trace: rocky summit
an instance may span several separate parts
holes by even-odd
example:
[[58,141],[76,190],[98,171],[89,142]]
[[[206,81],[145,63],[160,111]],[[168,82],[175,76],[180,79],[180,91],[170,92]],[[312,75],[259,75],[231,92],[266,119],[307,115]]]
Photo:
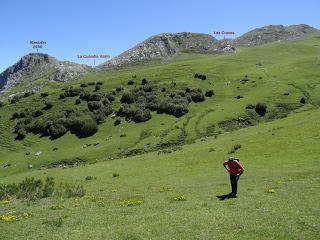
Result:
[[5,92],[13,87],[19,83],[24,79],[28,79],[31,82],[38,79],[43,78],[53,81],[67,82],[78,78],[84,73],[90,69],[90,67],[83,65],[73,63],[69,62],[59,61],[55,58],[43,53],[31,53],[23,57],[15,64],[10,67],[0,74],[0,91]]
[[306,24],[300,24],[298,25],[292,25],[288,26],[278,25],[271,25],[260,28],[255,29],[231,41],[231,44],[237,46],[251,46],[263,44],[278,41],[287,41],[298,40],[315,31],[318,30]]
[[212,36],[207,34],[184,32],[180,33],[165,33],[154,36],[148,39],[101,65],[100,67],[112,67],[117,66],[128,65],[137,62],[159,59],[166,59],[172,57],[178,53],[187,51],[204,53],[211,52],[215,51],[219,45],[219,41]]

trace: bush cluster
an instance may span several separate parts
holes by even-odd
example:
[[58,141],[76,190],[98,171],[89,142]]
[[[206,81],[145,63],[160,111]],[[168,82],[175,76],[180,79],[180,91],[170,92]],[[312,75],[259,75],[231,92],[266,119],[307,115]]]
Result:
[[25,178],[21,183],[15,184],[6,184],[8,185],[2,184],[0,186],[0,200],[7,199],[11,197],[14,197],[20,199],[32,200],[33,201],[37,200],[37,199],[49,197],[53,195],[55,188],[55,183],[53,178],[51,177],[47,177],[43,183],[43,181],[39,179],[37,180],[33,178]]
[[187,113],[188,113],[188,107],[189,101],[185,98],[182,97],[178,95],[179,96],[174,96],[173,98],[169,98],[161,102],[157,111],[159,113],[164,113],[175,116],[176,117],[180,117]]
[[194,78],[197,78],[202,80],[206,80],[207,77],[205,76],[207,75],[195,73]]
[[67,89],[64,91],[65,92],[59,95],[59,99],[64,99],[68,97],[72,97],[79,96],[83,91],[83,89],[81,88],[69,88],[71,89]]

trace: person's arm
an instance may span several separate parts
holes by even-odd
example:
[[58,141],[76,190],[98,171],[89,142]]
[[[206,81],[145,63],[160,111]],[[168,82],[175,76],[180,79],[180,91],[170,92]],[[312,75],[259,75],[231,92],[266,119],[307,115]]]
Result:
[[230,170],[231,169],[227,168],[228,162],[226,160],[223,164],[224,168],[229,172]]
[[239,172],[238,176],[242,175],[245,170],[241,163],[238,161],[236,161],[240,170],[240,174]]

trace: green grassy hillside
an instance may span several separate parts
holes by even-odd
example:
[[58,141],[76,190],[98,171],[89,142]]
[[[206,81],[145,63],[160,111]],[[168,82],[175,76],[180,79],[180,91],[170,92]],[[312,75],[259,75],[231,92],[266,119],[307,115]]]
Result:
[[[179,118],[169,115],[152,112],[152,118],[146,122],[123,121],[120,125],[114,126],[115,119],[110,116],[100,125],[97,133],[90,137],[81,138],[69,133],[55,140],[29,133],[24,140],[15,140],[14,128],[16,120],[10,120],[12,114],[25,108],[42,109],[45,100],[38,93],[22,99],[13,104],[6,103],[0,110],[0,162],[11,166],[0,169],[0,183],[5,184],[22,181],[25,177],[44,178],[51,175],[59,183],[81,183],[86,190],[86,196],[78,198],[64,198],[55,196],[32,202],[13,199],[0,203],[0,215],[4,216],[12,211],[19,213],[32,212],[18,221],[8,222],[0,221],[0,238],[13,239],[27,238],[32,239],[148,239],[239,239],[238,233],[244,239],[316,239],[320,231],[318,197],[319,173],[318,160],[320,145],[319,107],[320,103],[320,52],[319,35],[314,34],[302,41],[269,44],[257,47],[239,49],[235,55],[213,55],[183,54],[172,61],[160,64],[153,63],[89,74],[80,80],[69,84],[75,88],[84,83],[99,81],[103,84],[98,92],[107,93],[122,85],[124,90],[116,93],[113,109],[118,110],[122,93],[135,87],[126,83],[133,77],[138,88],[142,79],[146,78],[160,89],[166,87],[166,94],[187,88],[200,88],[204,91],[212,89],[216,94],[206,98],[204,102],[188,104],[189,112]],[[221,163],[230,153],[239,157],[247,169],[240,182],[239,198],[219,201],[215,195],[229,193],[229,179]],[[84,101],[75,106],[76,97],[67,98],[63,101],[58,99],[66,84],[47,83],[42,91],[50,94],[45,99],[53,103],[53,108],[45,112],[42,117],[50,116],[71,108],[85,109],[87,105]],[[267,114],[261,118],[253,109],[248,111],[246,105],[264,101],[267,105]],[[50,163],[73,162],[80,158],[87,163],[83,166],[65,167],[61,164],[49,169]],[[207,77],[206,81],[193,78],[195,73],[204,73]],[[22,84],[11,92],[22,90]],[[307,103],[299,103],[303,96]],[[234,145],[242,146],[234,152]],[[93,91],[94,86],[88,86],[87,90]],[[84,180],[88,176],[92,176],[93,180]],[[113,177],[113,173],[119,173],[119,177]],[[41,156],[35,156],[41,150]]]

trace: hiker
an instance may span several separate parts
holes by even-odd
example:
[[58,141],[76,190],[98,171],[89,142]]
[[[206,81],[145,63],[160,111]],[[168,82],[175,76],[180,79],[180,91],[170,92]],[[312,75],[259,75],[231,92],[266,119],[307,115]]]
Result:
[[244,169],[240,162],[238,158],[230,157],[228,157],[230,158],[223,163],[224,168],[228,171],[230,175],[230,179],[232,191],[229,195],[231,196],[229,197],[237,197],[237,183],[241,174],[244,172]]

